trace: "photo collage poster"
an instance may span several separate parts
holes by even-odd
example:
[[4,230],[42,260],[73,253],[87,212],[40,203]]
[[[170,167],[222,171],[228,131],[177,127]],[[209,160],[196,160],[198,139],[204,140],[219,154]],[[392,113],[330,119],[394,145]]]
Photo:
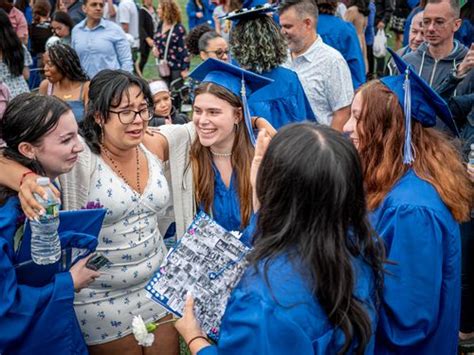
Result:
[[152,299],[169,310],[177,316],[182,316],[186,295],[189,290],[192,294],[195,302],[194,310],[196,317],[200,323],[203,330],[208,334],[211,339],[217,340],[221,321],[231,292],[240,279],[247,265],[245,256],[251,250],[233,234],[227,231],[204,212],[199,212],[184,235],[170,251],[157,272],[145,288]]

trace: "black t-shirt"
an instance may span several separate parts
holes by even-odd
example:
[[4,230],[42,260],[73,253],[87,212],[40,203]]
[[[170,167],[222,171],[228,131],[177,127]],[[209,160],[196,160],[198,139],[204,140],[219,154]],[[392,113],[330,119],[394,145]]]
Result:
[[45,46],[47,41],[53,34],[50,21],[37,24],[31,24],[29,27],[29,34],[31,41],[31,54],[35,55],[40,54],[45,52]]

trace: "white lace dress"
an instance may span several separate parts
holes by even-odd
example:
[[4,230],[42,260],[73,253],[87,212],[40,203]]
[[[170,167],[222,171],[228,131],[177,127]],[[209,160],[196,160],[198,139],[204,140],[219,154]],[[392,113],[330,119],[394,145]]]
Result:
[[149,174],[147,185],[141,196],[133,190],[98,156],[97,168],[92,177],[88,201],[97,201],[108,209],[99,238],[98,251],[102,253],[112,262],[112,266],[101,269],[102,275],[89,287],[76,295],[74,304],[77,317],[88,345],[104,343],[123,337],[131,333],[131,323],[134,315],[141,315],[145,322],[159,319],[166,315],[166,310],[147,297],[144,287],[161,263],[167,251],[158,227],[158,216],[166,206],[170,196],[168,185],[160,161],[141,145],[148,162]]

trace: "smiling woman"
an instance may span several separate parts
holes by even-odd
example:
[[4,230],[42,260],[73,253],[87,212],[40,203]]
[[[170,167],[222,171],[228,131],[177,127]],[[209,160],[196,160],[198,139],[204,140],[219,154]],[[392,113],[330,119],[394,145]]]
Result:
[[[228,230],[244,231],[250,222],[252,214],[252,202],[250,180],[250,168],[254,149],[252,143],[253,129],[250,122],[250,117],[245,115],[246,107],[243,92],[250,96],[255,91],[271,82],[271,80],[215,59],[208,59],[189,75],[202,83],[195,91],[195,97],[192,124],[162,126],[156,138],[149,139],[162,148],[162,156],[166,161],[169,157],[177,235],[182,235],[185,229],[191,222],[196,210],[202,210],[211,215],[221,225]],[[255,121],[269,130],[274,130],[264,119],[260,118]]]

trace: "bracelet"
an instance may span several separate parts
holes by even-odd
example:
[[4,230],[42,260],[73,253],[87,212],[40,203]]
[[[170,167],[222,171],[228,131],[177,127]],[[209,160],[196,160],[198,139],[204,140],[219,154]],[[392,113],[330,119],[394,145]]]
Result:
[[200,336],[196,336],[190,340],[187,344],[188,348],[190,348],[191,343],[195,340],[200,339],[204,339],[202,340],[208,341],[207,337],[206,337],[202,335],[198,335]]
[[20,181],[20,187],[21,187],[23,183],[25,178],[29,175],[32,174],[36,174],[36,173],[30,170],[22,174]]

